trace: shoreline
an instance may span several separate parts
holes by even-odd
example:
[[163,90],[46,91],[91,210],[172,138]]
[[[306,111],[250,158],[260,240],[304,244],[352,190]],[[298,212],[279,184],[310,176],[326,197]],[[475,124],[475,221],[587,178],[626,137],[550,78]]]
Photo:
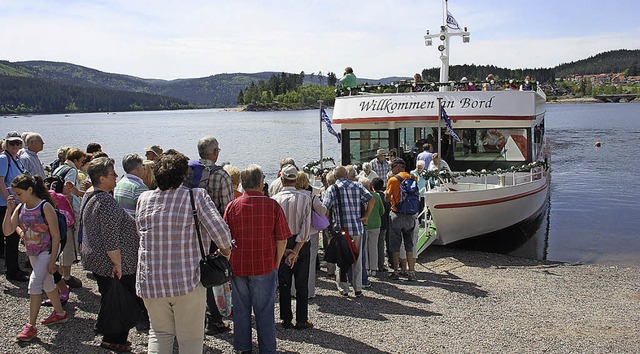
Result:
[[582,103],[586,104],[597,103],[605,103],[601,101],[592,97],[561,97],[559,98],[557,97],[553,100],[547,100],[546,104],[573,104]]
[[[372,279],[372,287],[365,290],[362,298],[338,296],[334,280],[321,269],[316,282],[316,298],[309,301],[309,318],[316,326],[311,330],[277,329],[277,345],[279,352],[294,353],[398,353],[527,352],[638,353],[640,338],[640,273],[637,268],[599,265],[580,265],[541,261],[433,245],[418,258],[416,266],[418,282],[389,281],[384,273]],[[93,333],[99,302],[96,282],[87,278],[80,265],[74,265],[73,273],[83,281],[85,287],[73,290],[66,308],[72,314],[68,323],[49,327],[38,326],[38,339],[30,343],[17,343],[14,338],[26,319],[28,312],[27,284],[3,281],[0,351],[4,352],[101,353],[99,346],[102,337]],[[213,336],[205,336],[205,353],[232,353],[233,331]],[[133,343],[133,353],[146,352],[147,335],[131,330],[129,338]],[[39,319],[51,310],[42,307]],[[254,353],[258,349],[254,330]],[[276,323],[280,308],[276,303]]]

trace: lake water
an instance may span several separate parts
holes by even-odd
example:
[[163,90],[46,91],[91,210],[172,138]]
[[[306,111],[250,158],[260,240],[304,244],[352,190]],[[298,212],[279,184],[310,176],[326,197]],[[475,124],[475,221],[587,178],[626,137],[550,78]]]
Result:
[[[640,175],[637,171],[640,153],[640,103],[635,103],[547,105],[547,135],[552,141],[552,176],[549,208],[529,224],[508,230],[511,242],[504,242],[498,247],[478,238],[470,247],[534,258],[569,262],[614,264],[640,266]],[[164,149],[173,148],[193,158],[197,157],[196,141],[204,135],[213,135],[219,140],[221,149],[219,162],[228,161],[241,168],[253,162],[262,166],[269,181],[274,178],[281,159],[290,156],[301,166],[319,158],[319,111],[267,112],[239,112],[220,110],[191,110],[193,111],[135,112],[111,114],[102,113],[0,118],[1,131],[37,131],[44,136],[45,150],[39,154],[45,163],[52,161],[58,147],[65,144],[85,148],[88,142],[99,142],[107,153],[118,161],[118,172],[122,173],[119,160],[126,153],[136,152],[143,155],[145,147],[156,144]],[[323,130],[324,156],[340,159],[340,147],[336,139]],[[595,141],[600,141],[603,147],[595,148]]]

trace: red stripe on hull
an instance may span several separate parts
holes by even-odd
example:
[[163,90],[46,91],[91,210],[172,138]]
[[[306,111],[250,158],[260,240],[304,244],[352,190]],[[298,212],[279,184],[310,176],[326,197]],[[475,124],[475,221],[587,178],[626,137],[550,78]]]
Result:
[[459,203],[439,204],[434,206],[435,209],[442,209],[459,208],[479,206],[495,204],[501,203],[522,198],[535,194],[539,193],[547,188],[548,184],[545,184],[535,190],[517,195],[500,198],[480,201]]
[[[393,122],[416,121],[436,121],[438,116],[403,116],[401,117],[381,117],[359,118],[339,118],[333,119],[333,124],[365,123],[380,122]],[[453,120],[515,120],[519,121],[524,120],[535,120],[535,116],[457,116],[459,117],[449,116]]]

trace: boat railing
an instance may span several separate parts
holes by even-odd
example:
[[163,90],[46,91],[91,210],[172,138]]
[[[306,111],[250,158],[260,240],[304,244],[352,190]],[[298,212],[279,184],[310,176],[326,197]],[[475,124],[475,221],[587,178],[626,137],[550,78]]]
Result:
[[527,172],[507,172],[499,174],[479,176],[473,176],[461,177],[460,180],[439,178],[433,186],[431,182],[427,182],[425,187],[420,190],[421,195],[431,192],[436,188],[438,192],[459,191],[485,190],[509,186],[514,186],[532,182],[544,178],[546,174],[545,168],[541,167],[536,167]]

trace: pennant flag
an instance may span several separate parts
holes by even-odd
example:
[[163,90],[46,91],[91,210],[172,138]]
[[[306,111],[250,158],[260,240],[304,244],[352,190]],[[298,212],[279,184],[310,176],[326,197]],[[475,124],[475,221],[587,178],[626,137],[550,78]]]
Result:
[[341,134],[336,132],[333,128],[331,119],[329,118],[324,109],[322,107],[321,112],[322,121],[324,121],[327,127],[328,132],[335,136],[339,142],[337,143],[341,143]]
[[447,12],[447,25],[450,29],[457,30],[461,30],[457,22],[450,12],[448,10]]
[[451,120],[447,114],[444,108],[442,108],[441,111],[441,119],[444,120],[445,124],[447,127],[447,129],[450,134],[457,142],[461,142],[461,140],[457,134],[454,131],[451,124]]

